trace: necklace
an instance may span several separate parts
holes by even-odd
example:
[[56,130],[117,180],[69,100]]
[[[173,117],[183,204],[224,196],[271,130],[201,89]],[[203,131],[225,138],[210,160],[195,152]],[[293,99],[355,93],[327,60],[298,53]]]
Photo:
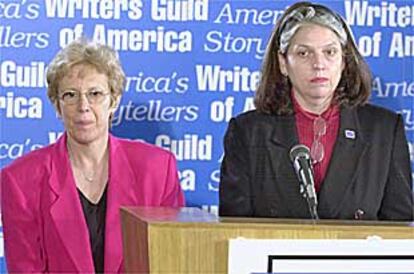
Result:
[[90,183],[92,183],[94,179],[95,175],[95,172],[93,172],[90,176],[86,175],[84,171],[81,170],[82,175],[84,179]]
[[[89,175],[85,173],[82,169],[78,168],[76,168],[80,172],[82,176],[88,183],[92,183],[94,180],[95,174],[96,176],[96,171],[92,172],[93,173]],[[69,153],[69,157],[73,164],[73,154],[71,149],[69,145],[67,145],[68,153]],[[76,167],[74,165],[73,168],[75,168]]]
[[[79,179],[83,179],[85,181],[89,184],[91,184],[95,182],[103,180],[104,175],[107,179],[108,173],[107,175],[108,161],[108,152],[107,148],[104,154],[96,163],[91,166],[96,168],[90,168],[86,170],[89,172],[85,172],[85,170],[80,167],[77,166],[74,159],[74,154],[69,144],[67,144],[68,153],[69,155],[69,159],[71,163],[73,171],[73,173],[76,173],[79,178]],[[81,166],[85,166],[85,164],[81,164]]]

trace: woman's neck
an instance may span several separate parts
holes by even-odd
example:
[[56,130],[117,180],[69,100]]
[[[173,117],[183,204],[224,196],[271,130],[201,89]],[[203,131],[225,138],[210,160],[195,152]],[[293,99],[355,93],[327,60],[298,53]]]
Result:
[[295,92],[293,92],[294,99],[295,99],[302,109],[308,112],[318,115],[320,115],[326,111],[331,105],[332,97],[328,97],[319,99],[310,99],[306,98],[306,99],[302,97]]
[[73,174],[76,186],[90,202],[97,204],[101,198],[104,192],[106,184],[108,183],[109,156],[108,138],[103,138],[99,141],[88,144],[82,144],[68,137],[67,140],[67,146]]
[[82,169],[87,168],[95,168],[100,165],[106,160],[108,159],[108,140],[103,138],[94,142],[87,144],[82,144],[77,142],[73,139],[68,136],[67,140],[67,144],[68,150],[72,163],[76,166]]

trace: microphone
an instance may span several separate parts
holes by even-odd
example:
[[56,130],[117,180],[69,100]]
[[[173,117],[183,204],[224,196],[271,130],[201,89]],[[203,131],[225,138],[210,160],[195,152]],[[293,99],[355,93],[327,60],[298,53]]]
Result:
[[298,144],[293,147],[290,151],[290,159],[293,164],[296,174],[300,182],[300,192],[307,201],[308,206],[312,219],[319,219],[317,211],[317,204],[318,204],[314,181],[313,168],[311,162],[310,151],[308,147],[302,144]]

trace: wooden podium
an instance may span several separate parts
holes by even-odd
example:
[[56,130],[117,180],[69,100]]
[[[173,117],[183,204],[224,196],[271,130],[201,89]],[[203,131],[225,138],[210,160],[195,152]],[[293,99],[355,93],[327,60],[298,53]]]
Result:
[[364,239],[369,236],[377,235],[385,239],[414,239],[414,223],[359,221],[333,221],[327,220],[315,222],[311,220],[251,218],[220,218],[196,208],[129,207],[121,209],[124,253],[125,257],[125,267],[127,272],[142,273],[227,273],[228,240],[239,237],[258,239]]

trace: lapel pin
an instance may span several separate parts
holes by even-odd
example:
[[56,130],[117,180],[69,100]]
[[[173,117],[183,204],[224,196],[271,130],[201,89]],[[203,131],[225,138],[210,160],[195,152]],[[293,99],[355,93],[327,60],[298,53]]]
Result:
[[366,213],[361,209],[357,209],[354,214],[354,219],[356,220],[360,220],[364,217],[362,216]]
[[348,139],[354,139],[356,138],[356,134],[354,130],[350,130],[348,129],[346,130],[345,131],[345,137]]

